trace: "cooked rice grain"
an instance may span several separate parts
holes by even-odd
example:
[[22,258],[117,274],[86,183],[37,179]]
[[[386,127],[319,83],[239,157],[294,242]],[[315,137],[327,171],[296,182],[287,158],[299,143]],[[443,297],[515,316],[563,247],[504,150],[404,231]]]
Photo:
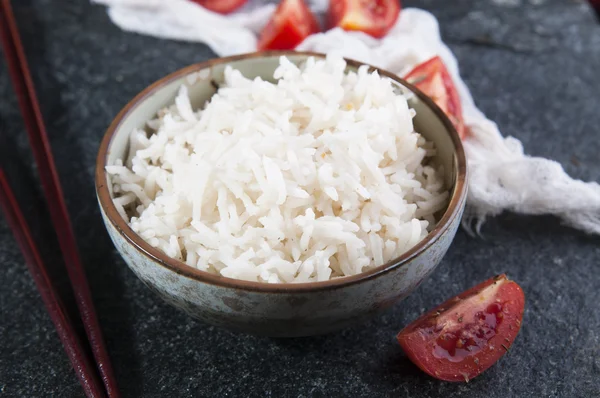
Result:
[[413,129],[412,119],[414,112],[390,80],[362,67],[356,72],[345,73],[346,63],[342,58],[329,57],[325,60],[310,59],[300,68],[283,57],[274,75],[276,83],[246,78],[238,71],[228,67],[225,72],[225,82],[202,110],[194,110],[190,103],[186,86],[182,86],[173,106],[158,112],[158,118],[147,123],[150,135],[140,129],[131,132],[129,157],[105,168],[112,179],[116,206],[135,232],[150,244],[168,255],[198,269],[232,278],[272,283],[320,281],[358,273],[383,264],[407,251],[425,237],[435,220],[433,214],[446,206],[448,193],[443,186],[443,170],[426,165],[436,149]]

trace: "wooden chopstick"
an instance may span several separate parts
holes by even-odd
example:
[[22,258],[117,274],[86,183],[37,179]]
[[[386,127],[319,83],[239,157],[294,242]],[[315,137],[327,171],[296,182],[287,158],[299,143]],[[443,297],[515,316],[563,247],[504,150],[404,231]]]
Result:
[[105,397],[104,389],[98,377],[96,368],[86,353],[68,316],[64,306],[51,282],[23,215],[2,169],[0,169],[0,206],[26,260],[26,264],[54,324],[57,332],[87,397]]
[[9,0],[0,0],[0,33],[10,76],[17,94],[19,106],[23,117],[49,209],[51,217],[59,242],[70,281],[77,303],[79,311],[94,357],[108,396],[119,397],[117,385],[92,300],[91,294],[78,251],[74,233],[63,196],[62,189],[59,180],[32,80],[14,16]]
[[587,0],[594,11],[596,15],[600,22],[600,0]]

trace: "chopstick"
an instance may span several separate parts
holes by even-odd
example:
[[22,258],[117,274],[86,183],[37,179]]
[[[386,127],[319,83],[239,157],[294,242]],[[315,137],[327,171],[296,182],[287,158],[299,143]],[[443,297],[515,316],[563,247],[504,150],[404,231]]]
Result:
[[0,34],[9,71],[18,99],[19,106],[23,117],[45,196],[49,207],[52,222],[57,235],[67,271],[87,337],[105,388],[109,397],[118,397],[119,393],[96,313],[93,304],[91,294],[83,267],[79,256],[74,233],[68,213],[52,154],[32,80],[14,16],[9,0],[0,0]]
[[95,367],[86,354],[61,300],[50,280],[44,264],[32,238],[30,231],[2,169],[0,169],[0,206],[26,260],[26,264],[54,324],[57,332],[87,397],[105,397],[104,388],[99,381]]
[[600,0],[587,0],[594,11],[599,21],[600,21]]

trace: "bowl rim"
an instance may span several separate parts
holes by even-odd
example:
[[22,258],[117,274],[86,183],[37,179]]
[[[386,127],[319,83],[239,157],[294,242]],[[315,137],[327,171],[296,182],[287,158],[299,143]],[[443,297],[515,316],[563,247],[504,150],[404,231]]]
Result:
[[283,56],[300,56],[324,58],[325,54],[312,52],[280,51],[263,51],[212,59],[191,65],[173,72],[149,85],[124,106],[108,127],[101,142],[96,162],[95,178],[96,192],[101,209],[106,217],[121,236],[139,252],[157,264],[184,277],[213,285],[240,290],[267,293],[300,293],[341,288],[379,277],[412,261],[434,244],[449,228],[455,218],[459,216],[466,198],[467,188],[466,180],[467,174],[467,161],[460,137],[449,118],[431,99],[410,83],[390,72],[355,60],[345,58],[348,65],[355,68],[364,65],[410,90],[435,113],[449,133],[455,147],[454,154],[457,160],[457,173],[454,187],[448,207],[434,229],[411,249],[400,256],[380,266],[358,274],[325,281],[294,283],[279,283],[275,284],[229,278],[197,269],[167,255],[158,249],[153,247],[134,232],[117,211],[107,185],[107,174],[105,168],[108,157],[108,150],[117,129],[135,108],[147,98],[167,84],[186,75],[221,64],[256,58],[271,58]]

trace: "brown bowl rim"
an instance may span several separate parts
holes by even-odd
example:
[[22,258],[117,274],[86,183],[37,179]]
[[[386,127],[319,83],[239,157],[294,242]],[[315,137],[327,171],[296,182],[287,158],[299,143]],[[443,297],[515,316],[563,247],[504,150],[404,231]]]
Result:
[[108,219],[122,237],[144,255],[161,266],[182,276],[201,282],[228,288],[265,293],[303,293],[344,287],[366,281],[383,275],[406,264],[420,255],[437,241],[449,227],[453,219],[459,215],[462,205],[466,198],[466,186],[467,164],[464,149],[459,136],[452,123],[440,108],[427,96],[414,86],[390,72],[355,60],[346,59],[347,64],[355,68],[364,65],[409,89],[434,112],[444,125],[451,136],[457,160],[457,173],[455,185],[449,205],[440,220],[431,232],[411,249],[402,255],[380,266],[356,275],[348,276],[326,281],[297,283],[281,283],[275,284],[234,279],[196,269],[178,260],[169,257],[158,249],[153,247],[136,234],[119,214],[110,195],[107,184],[107,177],[105,169],[109,145],[115,132],[123,121],[135,107],[153,93],[172,81],[188,74],[220,64],[255,58],[299,55],[323,58],[324,54],[312,52],[280,51],[263,51],[213,59],[185,67],[170,74],[149,85],[124,106],[109,126],[102,140],[97,157],[95,176],[96,190],[100,205]]

